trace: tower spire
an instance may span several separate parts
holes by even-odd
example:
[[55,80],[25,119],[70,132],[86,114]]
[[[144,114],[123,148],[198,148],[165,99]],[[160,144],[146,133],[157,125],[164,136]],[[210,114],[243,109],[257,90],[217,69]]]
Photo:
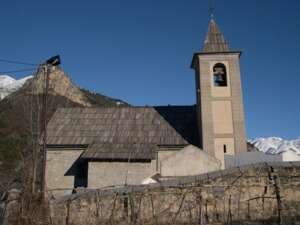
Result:
[[204,46],[202,52],[206,53],[219,52],[229,52],[230,50],[228,43],[225,39],[223,35],[219,29],[213,17],[210,20],[208,31],[204,44]]

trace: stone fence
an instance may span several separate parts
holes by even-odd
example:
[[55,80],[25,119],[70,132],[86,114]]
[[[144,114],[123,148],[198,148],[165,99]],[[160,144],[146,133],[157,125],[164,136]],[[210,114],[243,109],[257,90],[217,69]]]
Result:
[[50,202],[51,220],[52,225],[84,225],[117,224],[153,224],[157,225],[166,224],[197,224],[201,225],[218,224],[257,224],[300,225],[300,162],[290,163],[267,163],[229,169],[198,176],[177,178],[157,184],[140,186],[131,186],[106,190],[91,190],[85,193],[71,195]]

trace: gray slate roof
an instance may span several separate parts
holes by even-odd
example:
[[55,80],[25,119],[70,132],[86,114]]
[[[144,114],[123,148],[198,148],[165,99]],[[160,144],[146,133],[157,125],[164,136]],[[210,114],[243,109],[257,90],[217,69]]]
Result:
[[90,159],[137,159],[142,160],[155,159],[155,154],[157,147],[155,144],[147,143],[121,143],[123,144],[118,143],[114,144],[115,143],[92,143],[82,155],[81,158]]
[[223,35],[219,29],[214,19],[211,19],[209,26],[208,32],[205,40],[204,45],[202,52],[204,53],[223,52],[229,52],[230,50],[228,43],[225,39]]
[[104,159],[115,159],[127,158],[146,159],[153,158],[153,155],[158,145],[168,145],[172,146],[193,144],[197,146],[198,140],[196,110],[195,106],[162,106],[158,107],[139,107],[105,108],[60,108],[55,113],[48,124],[47,131],[47,142],[48,146],[55,145],[87,145],[89,146],[82,156],[83,158]]

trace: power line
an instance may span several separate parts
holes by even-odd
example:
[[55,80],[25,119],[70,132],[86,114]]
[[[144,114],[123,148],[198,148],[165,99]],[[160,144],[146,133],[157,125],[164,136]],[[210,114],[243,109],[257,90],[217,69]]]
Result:
[[0,71],[0,74],[17,73],[20,72],[33,71],[37,69],[35,68],[28,68],[24,69],[17,70],[7,71]]
[[27,65],[33,66],[37,66],[39,64],[35,64],[26,62],[16,61],[12,60],[0,59],[0,62],[8,63],[12,64]]

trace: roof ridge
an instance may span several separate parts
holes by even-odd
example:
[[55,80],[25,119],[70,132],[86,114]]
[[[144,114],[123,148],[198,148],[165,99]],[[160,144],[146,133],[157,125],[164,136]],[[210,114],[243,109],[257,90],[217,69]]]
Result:
[[86,110],[87,109],[120,109],[134,109],[149,108],[153,108],[166,107],[164,108],[173,107],[179,107],[177,108],[184,107],[193,107],[196,105],[194,104],[192,105],[161,105],[143,106],[131,106],[113,107],[80,107],[58,107],[57,110],[70,109]]

